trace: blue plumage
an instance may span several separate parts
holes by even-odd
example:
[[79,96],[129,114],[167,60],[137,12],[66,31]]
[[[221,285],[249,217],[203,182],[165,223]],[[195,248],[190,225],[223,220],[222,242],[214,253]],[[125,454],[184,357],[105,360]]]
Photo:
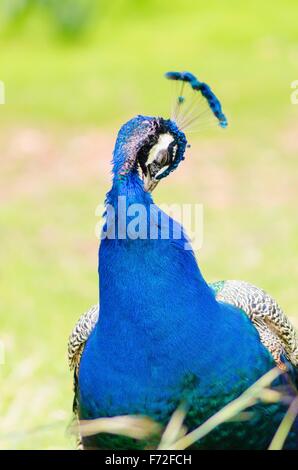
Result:
[[[162,224],[150,193],[144,190],[144,184],[138,173],[138,166],[143,160],[142,148],[150,149],[161,129],[171,133],[177,138],[175,155],[178,163],[183,157],[187,139],[174,123],[151,117],[137,116],[124,125],[119,132],[113,156],[113,183],[106,200],[107,205],[115,209],[111,214],[107,209],[104,232],[110,233],[107,227],[116,221],[115,237],[102,238],[99,250],[100,308],[99,320],[88,340],[81,359],[78,383],[79,416],[84,419],[129,414],[145,414],[165,424],[182,399],[188,403],[190,409],[185,423],[191,430],[228,402],[235,398],[267,371],[274,367],[274,362],[268,351],[261,343],[256,330],[243,312],[232,306],[217,301],[213,292],[203,278],[193,252],[185,249],[186,235],[176,240],[173,234],[178,225],[170,217],[170,235],[168,239],[161,238]],[[255,408],[253,418],[247,422],[224,425],[197,445],[202,448],[264,448],[269,444],[284,411],[284,406],[259,404]],[[143,235],[148,234],[153,224],[158,234],[157,240],[142,236],[136,239],[130,238],[130,224],[133,219],[128,210],[139,204],[147,210],[141,222]],[[138,446],[135,440],[123,440],[119,445],[119,438],[100,434],[84,439],[85,446],[110,448]],[[119,196],[125,196],[127,209],[125,215],[119,206]],[[289,438],[288,447],[296,447],[297,434]]]

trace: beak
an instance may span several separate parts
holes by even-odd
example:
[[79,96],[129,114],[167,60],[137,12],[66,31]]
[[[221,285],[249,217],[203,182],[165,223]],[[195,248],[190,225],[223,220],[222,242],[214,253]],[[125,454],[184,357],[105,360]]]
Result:
[[146,192],[151,192],[155,189],[159,182],[160,181],[151,176],[150,171],[148,171],[146,177],[145,174],[143,178],[144,184],[144,188]]
[[156,176],[165,165],[168,160],[168,149],[161,148],[157,153],[155,157],[154,161],[147,166],[147,174],[145,175],[143,174],[144,187],[145,191],[150,192],[151,192],[155,189],[158,184],[160,180],[156,178]]

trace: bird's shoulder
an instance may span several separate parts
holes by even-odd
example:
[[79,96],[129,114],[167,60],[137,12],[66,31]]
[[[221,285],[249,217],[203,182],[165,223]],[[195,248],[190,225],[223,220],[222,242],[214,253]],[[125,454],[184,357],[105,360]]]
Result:
[[97,323],[99,312],[99,304],[97,304],[92,306],[89,310],[83,313],[80,317],[72,331],[69,337],[68,344],[68,361],[70,370],[74,370],[77,375],[81,357],[85,344],[94,328],[95,324]]
[[286,367],[285,357],[296,369],[298,366],[298,338],[296,330],[289,319],[282,310],[274,298],[265,291],[248,282],[235,280],[228,280],[213,283],[209,285],[214,291],[217,300],[241,309],[248,317],[258,332],[262,343],[270,352],[278,366],[283,369]]

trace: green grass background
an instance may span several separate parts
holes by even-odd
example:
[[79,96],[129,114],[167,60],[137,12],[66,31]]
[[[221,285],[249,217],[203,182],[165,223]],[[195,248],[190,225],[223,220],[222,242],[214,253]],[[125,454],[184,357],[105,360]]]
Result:
[[156,202],[198,202],[204,205],[204,244],[198,255],[203,272],[209,281],[225,278],[246,279],[265,288],[277,298],[289,316],[297,320],[298,241],[297,195],[298,107],[290,103],[291,82],[298,79],[298,5],[296,1],[249,1],[134,0],[96,1],[15,0],[0,2],[0,78],[6,85],[6,104],[0,106],[1,182],[0,194],[1,266],[0,338],[5,350],[5,363],[0,366],[0,448],[36,449],[73,448],[74,441],[65,430],[71,418],[72,380],[67,366],[66,351],[67,337],[80,313],[97,300],[97,241],[94,233],[96,205],[102,201],[109,185],[109,164],[115,134],[120,124],[136,113],[168,116],[171,96],[169,84],[161,75],[168,70],[190,70],[209,83],[221,98],[230,123],[226,132],[218,129],[191,135],[192,148],[186,160],[172,176],[160,184],[155,193]]

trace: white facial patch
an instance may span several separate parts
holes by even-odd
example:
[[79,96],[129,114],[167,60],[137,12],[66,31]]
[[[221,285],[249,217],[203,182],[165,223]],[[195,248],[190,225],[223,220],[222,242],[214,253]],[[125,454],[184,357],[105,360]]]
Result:
[[159,137],[158,143],[152,148],[149,154],[149,156],[146,163],[147,166],[154,161],[157,155],[160,150],[167,150],[168,147],[170,143],[174,140],[172,135],[168,133],[164,134],[161,134]]

